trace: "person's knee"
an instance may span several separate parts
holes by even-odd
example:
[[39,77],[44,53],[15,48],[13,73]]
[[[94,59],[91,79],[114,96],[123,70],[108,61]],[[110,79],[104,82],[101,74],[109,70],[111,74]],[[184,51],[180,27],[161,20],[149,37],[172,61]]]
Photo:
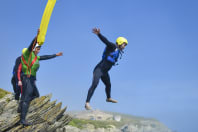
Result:
[[96,87],[94,87],[93,84],[89,90],[89,93],[93,93],[94,92]]
[[37,93],[34,97],[34,99],[40,97],[39,93],[38,95]]
[[38,90],[37,89],[36,96],[36,97],[40,97],[40,94]]
[[37,97],[35,98],[40,97],[40,95],[38,91],[37,91],[35,92],[34,92],[33,96]]
[[24,102],[25,102],[29,103],[32,99],[32,95],[28,94],[24,95],[22,96],[24,96],[23,101]]
[[92,84],[91,88],[94,89],[96,88],[99,82],[99,79],[94,79],[92,83]]
[[95,90],[98,84],[94,84],[92,87],[93,90]]

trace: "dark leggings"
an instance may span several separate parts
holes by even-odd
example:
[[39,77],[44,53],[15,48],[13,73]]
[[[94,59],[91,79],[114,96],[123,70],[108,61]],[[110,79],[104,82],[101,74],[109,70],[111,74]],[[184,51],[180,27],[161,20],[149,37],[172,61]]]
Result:
[[30,101],[31,101],[35,98],[39,97],[39,93],[37,88],[35,84],[35,78],[31,76],[29,79],[27,76],[23,76],[23,88],[21,100],[20,104],[21,106],[20,105],[21,109],[21,120],[25,120],[26,115],[28,110]]
[[89,89],[87,97],[86,102],[90,102],[90,100],[99,82],[99,81],[101,77],[102,82],[104,83],[106,87],[105,89],[107,98],[110,98],[111,96],[111,87],[110,78],[108,72],[103,72],[101,68],[99,67],[98,67],[94,70],[93,74],[93,78],[91,87]]
[[17,80],[18,82],[16,75],[13,75],[12,79],[11,80],[11,81],[15,95],[15,99],[18,100],[19,100],[19,98],[21,91],[20,86],[19,88],[18,84]]

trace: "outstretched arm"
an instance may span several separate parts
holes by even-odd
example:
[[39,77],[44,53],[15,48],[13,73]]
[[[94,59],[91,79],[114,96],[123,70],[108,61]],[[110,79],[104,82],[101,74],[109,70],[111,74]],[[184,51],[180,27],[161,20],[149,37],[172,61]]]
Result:
[[100,31],[99,27],[97,30],[97,28],[93,28],[92,32],[98,36],[102,42],[106,44],[107,47],[115,47],[115,44],[109,41],[108,40],[107,38],[103,36],[100,32]]
[[63,54],[64,53],[60,52],[59,53],[51,55],[46,55],[40,56],[40,59],[38,60],[46,60],[54,58],[57,56],[62,56]]

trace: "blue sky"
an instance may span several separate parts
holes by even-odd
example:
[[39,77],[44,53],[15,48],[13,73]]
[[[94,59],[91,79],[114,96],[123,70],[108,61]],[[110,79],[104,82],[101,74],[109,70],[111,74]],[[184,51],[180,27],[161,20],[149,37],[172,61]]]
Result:
[[[53,93],[53,100],[57,99],[67,105],[69,111],[74,110],[84,110],[84,105],[88,89],[91,84],[93,70],[95,66],[100,60],[105,46],[90,30],[94,27],[99,27],[103,35],[107,37],[110,41],[115,42],[116,38],[120,36],[126,37],[129,43],[121,60],[119,60],[119,65],[112,68],[110,72],[112,87],[112,97],[118,100],[119,104],[110,104],[105,102],[105,97],[104,86],[101,82],[97,88],[91,101],[91,105],[96,109],[111,111],[146,117],[151,117],[159,120],[173,130],[177,130],[177,132],[197,132],[198,128],[197,124],[198,120],[198,68],[198,63],[197,59],[198,55],[198,24],[198,1],[194,0],[109,0],[102,0],[98,1],[88,0],[58,0],[55,6],[49,25],[46,40],[41,50],[40,55],[53,54],[62,51],[64,56],[49,60],[40,62],[40,68],[37,75],[37,86],[41,95],[45,95],[49,93]],[[28,46],[39,28],[41,19],[47,0],[2,0],[0,6],[0,13],[1,19],[0,24],[1,48],[0,57],[1,61],[0,76],[0,87],[12,92],[12,87],[10,81],[12,74],[12,70],[16,57],[20,55],[22,49]]]

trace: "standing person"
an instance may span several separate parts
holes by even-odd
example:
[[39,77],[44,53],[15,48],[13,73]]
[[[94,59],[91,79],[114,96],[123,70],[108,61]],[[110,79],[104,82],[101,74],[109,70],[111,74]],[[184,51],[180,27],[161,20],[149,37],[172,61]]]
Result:
[[53,55],[37,56],[40,51],[41,47],[40,45],[36,44],[37,42],[37,37],[39,33],[39,29],[36,37],[35,37],[30,45],[27,50],[23,53],[21,57],[22,69],[23,74],[22,77],[22,82],[18,82],[18,84],[23,86],[23,88],[21,100],[20,104],[21,110],[20,122],[19,123],[24,126],[32,125],[26,121],[25,118],[27,114],[29,106],[30,100],[31,102],[34,98],[39,97],[39,93],[37,88],[35,84],[36,78],[36,73],[38,70],[40,65],[39,62],[41,60],[45,60],[53,58],[57,56],[61,56],[64,54],[61,52]]
[[98,84],[100,79],[102,80],[106,87],[105,89],[107,98],[106,97],[106,102],[118,103],[117,102],[117,101],[111,98],[111,86],[110,77],[108,72],[111,68],[116,63],[118,58],[121,53],[122,56],[123,50],[128,43],[127,39],[126,39],[123,37],[118,37],[115,44],[109,41],[100,33],[100,29],[94,28],[93,31],[93,33],[97,35],[100,39],[106,46],[106,47],[103,53],[102,60],[98,63],[94,69],[93,73],[93,77],[92,84],[88,91],[87,100],[86,98],[85,108],[88,110],[92,109],[91,108],[90,104],[90,100]]
[[18,86],[18,82],[20,78],[17,76],[21,76],[21,69],[20,71],[21,65],[21,56],[17,57],[17,58],[15,62],[15,64],[13,70],[13,75],[11,81],[13,88],[15,96],[15,100],[17,100],[18,101],[20,97],[21,89],[19,85]]
[[[22,86],[21,77],[23,73],[22,72],[21,56],[20,56],[16,58],[15,63],[13,70],[13,75],[11,80],[12,86],[13,84],[13,88],[15,95],[15,100],[19,101],[20,95],[22,92]],[[25,47],[22,51],[22,54],[28,49],[26,48]]]

